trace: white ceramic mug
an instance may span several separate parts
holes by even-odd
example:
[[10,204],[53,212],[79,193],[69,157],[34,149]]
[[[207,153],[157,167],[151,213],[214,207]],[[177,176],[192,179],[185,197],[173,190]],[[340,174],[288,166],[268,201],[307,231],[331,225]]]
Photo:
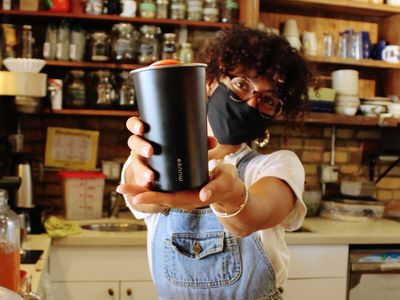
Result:
[[400,45],[389,45],[384,48],[382,52],[382,60],[383,60],[390,63],[399,63],[400,61]]
[[299,32],[297,24],[297,21],[294,19],[287,19],[284,25],[283,31],[283,35],[286,37],[290,36],[294,36],[298,37],[299,36]]
[[317,55],[318,50],[318,46],[317,37],[315,32],[304,31],[302,36],[303,52],[307,55]]
[[336,91],[337,93],[345,95],[358,95],[359,93],[359,72],[355,70],[347,69],[341,69],[333,72],[332,73],[332,86]]

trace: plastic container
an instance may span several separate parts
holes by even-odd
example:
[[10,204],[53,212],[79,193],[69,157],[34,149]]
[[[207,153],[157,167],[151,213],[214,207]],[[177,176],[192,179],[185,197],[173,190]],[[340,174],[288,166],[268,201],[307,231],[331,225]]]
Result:
[[65,218],[70,220],[87,219],[97,219],[102,217],[103,198],[105,181],[105,175],[99,172],[83,171],[67,171],[58,173],[62,181],[62,189],[64,204],[64,208]]

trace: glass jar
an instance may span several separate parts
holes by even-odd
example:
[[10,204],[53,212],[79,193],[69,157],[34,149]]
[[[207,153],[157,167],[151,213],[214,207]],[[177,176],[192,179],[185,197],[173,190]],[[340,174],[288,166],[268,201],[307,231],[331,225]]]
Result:
[[8,193],[6,190],[0,189],[0,260],[1,264],[0,271],[0,286],[4,287],[13,291],[18,294],[20,290],[20,221],[16,213],[9,209],[7,204],[8,200]]
[[142,18],[155,18],[156,14],[156,4],[154,0],[143,0],[139,5],[139,13]]
[[63,106],[67,108],[81,108],[86,106],[86,90],[85,86],[84,77],[85,73],[81,70],[71,70],[67,74],[64,85],[65,89],[63,94],[65,95]]
[[86,34],[82,27],[78,24],[75,24],[72,28],[71,32],[70,41],[70,47],[69,56],[71,61],[84,61],[86,42]]
[[139,53],[138,62],[141,64],[149,64],[159,60],[160,55],[159,52],[160,45],[157,36],[160,32],[160,28],[156,26],[150,25],[143,25],[140,29],[142,36],[140,40]]
[[130,23],[120,23],[114,25],[111,32],[112,38],[112,57],[115,61],[123,63],[132,63],[135,58],[135,44],[137,44],[137,39],[134,28]]
[[172,0],[171,3],[170,14],[170,18],[173,19],[185,19],[186,15],[186,5],[185,0]]
[[133,109],[136,107],[135,94],[133,83],[129,74],[127,71],[124,71],[120,73],[118,83],[118,105],[121,106],[126,107],[130,107]]
[[183,63],[189,63],[193,62],[194,58],[194,52],[191,43],[182,43],[181,46],[179,53],[179,60]]
[[168,18],[169,4],[169,0],[157,0],[157,15],[156,13],[157,18]]
[[103,0],[86,0],[85,7],[85,13],[88,14],[92,14],[99,15],[103,13]]
[[190,20],[198,20],[196,21],[202,20],[203,14],[203,1],[201,0],[187,0],[187,19]]
[[16,27],[14,26],[16,25],[3,23],[4,24],[1,24],[2,29],[3,41],[2,39],[3,45],[1,45],[3,52],[3,58],[11,57],[13,58],[17,56],[16,52],[17,40]]
[[219,15],[220,11],[219,9],[218,0],[205,0],[204,6],[203,9],[203,20],[209,22],[218,22],[219,20]]
[[54,23],[50,23],[47,27],[46,31],[45,40],[43,47],[43,57],[48,60],[54,60],[56,57],[56,53],[57,33],[57,27]]
[[24,58],[32,58],[33,56],[32,47],[33,43],[32,26],[30,25],[23,25],[22,36],[22,46],[21,57]]
[[239,5],[238,0],[225,0],[222,2],[221,9],[221,21],[225,23],[235,23],[239,21]]
[[56,59],[58,60],[67,61],[69,60],[70,40],[70,25],[68,21],[64,20],[63,20],[59,26],[58,29],[57,35],[56,52]]
[[114,85],[111,82],[111,76],[110,72],[105,70],[102,70],[97,72],[98,78],[99,78],[98,83],[96,88],[97,96],[96,105],[99,106],[110,106],[116,103],[116,94]]
[[176,38],[176,34],[174,33],[165,33],[164,35],[164,39],[162,49],[162,59],[177,59],[177,49],[175,40]]
[[89,54],[90,52],[89,57],[91,61],[108,61],[110,57],[110,53],[109,36],[104,32],[94,32],[91,36],[91,44]]

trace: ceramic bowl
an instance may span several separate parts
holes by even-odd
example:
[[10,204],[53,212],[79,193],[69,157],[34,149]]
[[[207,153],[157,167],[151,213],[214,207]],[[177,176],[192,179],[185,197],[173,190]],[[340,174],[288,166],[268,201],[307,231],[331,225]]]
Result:
[[381,113],[386,112],[386,108],[384,106],[380,105],[375,105],[361,104],[360,106],[360,110],[363,115],[372,116],[380,115]]
[[40,72],[45,65],[45,60],[40,59],[20,58],[7,58],[3,60],[3,63],[9,71],[16,72],[38,73]]

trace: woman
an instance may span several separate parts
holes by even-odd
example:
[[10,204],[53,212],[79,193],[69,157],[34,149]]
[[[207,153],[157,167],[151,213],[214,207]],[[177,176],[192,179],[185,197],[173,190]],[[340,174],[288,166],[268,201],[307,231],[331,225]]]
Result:
[[303,58],[283,38],[240,26],[220,32],[206,49],[208,109],[209,136],[209,159],[210,181],[202,189],[172,193],[153,192],[149,189],[155,173],[146,165],[146,159],[154,153],[151,145],[142,138],[143,125],[137,117],[128,120],[127,127],[133,134],[127,143],[133,152],[124,167],[123,180],[117,191],[125,195],[127,205],[138,219],[144,218],[148,228],[148,251],[150,266],[160,299],[282,299],[278,289],[287,278],[289,257],[284,238],[284,230],[295,230],[301,226],[306,210],[301,197],[304,183],[304,170],[297,156],[290,151],[282,150],[266,155],[257,154],[245,144],[262,135],[270,123],[279,115],[286,119],[288,127],[292,126],[297,115],[303,112],[307,98],[307,87],[313,77]]

